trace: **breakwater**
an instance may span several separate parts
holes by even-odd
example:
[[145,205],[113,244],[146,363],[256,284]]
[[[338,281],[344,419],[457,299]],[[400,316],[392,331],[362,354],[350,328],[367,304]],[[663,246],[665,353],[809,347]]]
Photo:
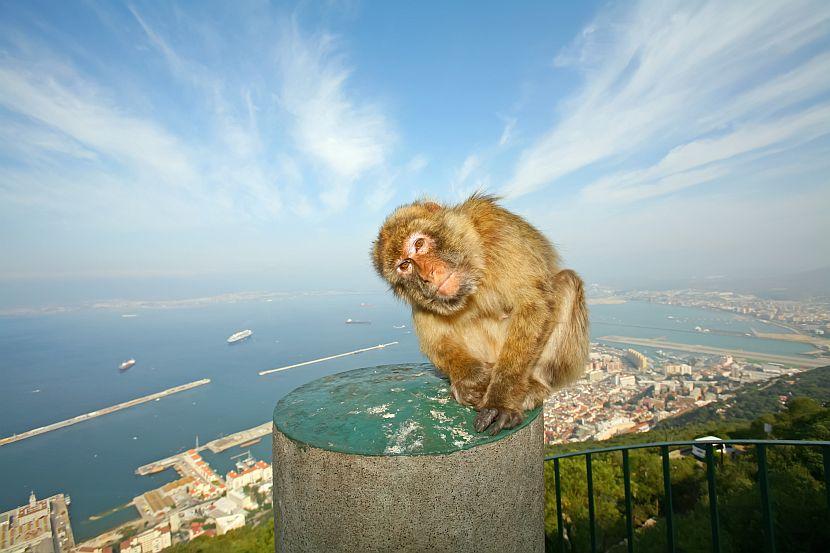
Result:
[[78,423],[161,398],[180,392],[188,390],[210,383],[210,379],[203,379],[171,388],[162,391],[107,407],[58,422],[26,431],[25,432],[0,439],[0,446],[2,446],[29,438],[73,425]]

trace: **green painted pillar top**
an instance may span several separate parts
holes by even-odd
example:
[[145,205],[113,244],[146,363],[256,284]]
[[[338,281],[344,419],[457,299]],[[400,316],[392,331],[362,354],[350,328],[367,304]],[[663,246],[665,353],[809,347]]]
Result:
[[447,454],[499,440],[519,430],[534,420],[541,411],[541,407],[527,413],[524,422],[516,428],[502,431],[495,436],[475,432],[473,426],[476,410],[458,404],[451,395],[448,381],[430,364],[401,364],[363,368],[335,374],[305,384],[286,395],[276,406],[273,419],[276,429],[292,440],[320,449],[350,454],[382,456]]

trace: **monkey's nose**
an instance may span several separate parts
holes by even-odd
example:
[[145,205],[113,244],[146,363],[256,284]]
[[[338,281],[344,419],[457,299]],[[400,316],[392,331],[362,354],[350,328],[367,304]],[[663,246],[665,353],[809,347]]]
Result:
[[424,283],[434,282],[434,278],[435,268],[434,266],[426,266],[423,270],[419,271],[419,276]]

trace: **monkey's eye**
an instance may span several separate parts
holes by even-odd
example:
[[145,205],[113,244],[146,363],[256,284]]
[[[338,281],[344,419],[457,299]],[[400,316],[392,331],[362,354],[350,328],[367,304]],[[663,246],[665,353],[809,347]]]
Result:
[[414,247],[416,252],[420,250],[423,246],[425,242],[426,241],[422,238],[418,238],[414,243]]
[[411,267],[411,261],[407,259],[398,265],[398,271],[402,273],[408,273]]

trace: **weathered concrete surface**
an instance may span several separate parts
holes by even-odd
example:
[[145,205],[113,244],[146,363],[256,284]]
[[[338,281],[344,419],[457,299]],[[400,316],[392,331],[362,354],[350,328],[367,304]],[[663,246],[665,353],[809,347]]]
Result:
[[[499,434],[495,439],[475,434],[471,427],[475,412],[450,400],[448,385],[427,365],[396,365],[352,371],[310,383],[288,395],[278,405],[274,415],[274,503],[277,551],[347,551],[351,553],[367,551],[542,552],[544,547],[543,419],[538,409],[528,414],[527,425]],[[446,408],[438,411],[431,401]],[[331,424],[331,414],[341,419]],[[297,416],[316,420],[303,422]],[[401,428],[408,429],[402,441]],[[359,417],[368,411],[373,417]]]

